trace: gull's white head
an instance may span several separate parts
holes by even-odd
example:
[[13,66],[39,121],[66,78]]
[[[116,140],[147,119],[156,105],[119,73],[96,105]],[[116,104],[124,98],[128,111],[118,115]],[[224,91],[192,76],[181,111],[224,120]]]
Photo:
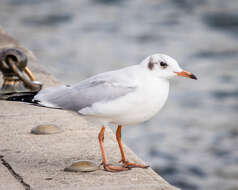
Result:
[[141,64],[143,66],[158,77],[160,78],[169,79],[175,76],[180,76],[187,77],[193,79],[197,79],[195,75],[187,71],[185,71],[182,69],[181,69],[176,60],[167,55],[163,54],[155,54],[153,55],[152,55],[143,60]]

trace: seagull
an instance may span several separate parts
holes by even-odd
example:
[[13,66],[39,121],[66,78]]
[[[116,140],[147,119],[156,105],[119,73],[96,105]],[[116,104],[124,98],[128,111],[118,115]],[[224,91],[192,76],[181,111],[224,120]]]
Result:
[[[42,90],[32,100],[41,106],[68,110],[76,112],[87,119],[96,121],[101,127],[98,137],[102,159],[102,164],[105,170],[111,172],[125,171],[135,167],[142,168],[146,168],[150,166],[137,163],[132,163],[126,158],[121,141],[121,131],[123,126],[134,125],[151,119],[164,105],[167,99],[169,91],[169,80],[175,76],[180,76],[193,79],[197,79],[195,75],[180,68],[176,60],[165,54],[155,54],[146,58],[139,64],[130,66],[117,70],[107,72],[96,75],[71,86],[64,86],[47,88]],[[118,166],[112,165],[108,163],[104,147],[104,134],[106,127],[110,125],[117,125],[116,136],[121,155],[121,161],[122,165]]]

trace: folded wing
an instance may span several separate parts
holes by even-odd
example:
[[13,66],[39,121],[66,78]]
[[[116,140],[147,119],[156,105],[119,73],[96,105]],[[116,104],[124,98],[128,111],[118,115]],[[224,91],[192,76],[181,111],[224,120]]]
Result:
[[65,86],[49,88],[44,89],[38,94],[33,99],[41,105],[47,107],[55,108],[59,108],[79,112],[81,109],[92,106],[94,103],[110,101],[126,95],[131,92],[135,91],[136,87],[135,85],[131,85],[126,83],[126,81],[119,77],[117,77],[111,74],[110,75],[106,74],[102,75],[103,74],[96,76],[83,81],[75,85],[71,86]]

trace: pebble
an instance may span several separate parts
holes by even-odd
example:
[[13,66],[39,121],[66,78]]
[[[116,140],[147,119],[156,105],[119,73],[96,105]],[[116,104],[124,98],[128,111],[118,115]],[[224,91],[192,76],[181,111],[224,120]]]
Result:
[[74,163],[70,166],[65,168],[64,171],[73,172],[90,172],[98,170],[99,168],[94,162],[87,160],[82,160],[78,161]]
[[54,125],[50,124],[45,124],[47,125],[39,125],[33,128],[32,128],[31,132],[32,134],[43,135],[50,134],[54,134],[62,132],[62,130],[58,127]]

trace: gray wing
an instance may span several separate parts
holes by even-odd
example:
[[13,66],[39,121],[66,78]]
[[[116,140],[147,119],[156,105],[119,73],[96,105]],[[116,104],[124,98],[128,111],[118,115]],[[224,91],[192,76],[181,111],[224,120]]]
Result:
[[110,77],[107,76],[90,78],[77,84],[73,86],[64,86],[46,89],[42,90],[39,94],[35,96],[34,100],[36,100],[39,104],[47,107],[67,109],[67,110],[78,111],[84,108],[89,107],[94,103],[104,101],[108,101],[124,96],[129,93],[135,91],[136,87],[135,85],[129,85],[124,81],[110,75]]

